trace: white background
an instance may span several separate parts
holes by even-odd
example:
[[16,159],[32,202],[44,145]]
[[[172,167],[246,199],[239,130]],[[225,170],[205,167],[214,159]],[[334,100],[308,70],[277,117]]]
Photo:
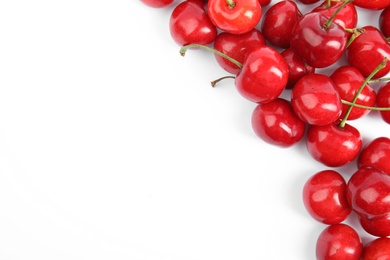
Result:
[[[250,125],[251,112],[256,105],[238,96],[232,80],[227,80],[212,89],[210,81],[228,74],[217,65],[212,54],[201,50],[190,50],[184,58],[179,55],[179,49],[170,36],[168,25],[170,13],[179,1],[164,9],[153,9],[136,0],[70,0],[64,1],[42,0],[0,0],[0,260],[30,259],[49,260],[75,259],[192,260],[315,259],[314,252],[317,235],[326,227],[309,217],[302,204],[301,191],[306,180],[314,173],[328,168],[313,160],[307,153],[304,142],[287,149],[270,146],[255,136]],[[382,122],[377,112],[351,123],[361,131],[365,143],[378,136],[388,135],[390,126]],[[358,25],[377,24],[378,12],[362,13]],[[347,178],[357,169],[354,161],[350,166],[335,168]],[[364,243],[372,238],[360,230]],[[300,6],[303,13],[314,6]],[[347,223],[356,224],[353,216]]]

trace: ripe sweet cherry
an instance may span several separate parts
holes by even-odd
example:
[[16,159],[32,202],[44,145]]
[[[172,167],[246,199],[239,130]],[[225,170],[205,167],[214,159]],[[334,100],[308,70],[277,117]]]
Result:
[[374,240],[373,240],[365,245],[363,250],[362,259],[363,260],[385,260],[390,259],[390,238],[378,238]]
[[390,175],[390,138],[386,137],[377,137],[365,145],[362,150],[359,156],[357,161],[358,167],[365,167],[369,166],[374,167]]

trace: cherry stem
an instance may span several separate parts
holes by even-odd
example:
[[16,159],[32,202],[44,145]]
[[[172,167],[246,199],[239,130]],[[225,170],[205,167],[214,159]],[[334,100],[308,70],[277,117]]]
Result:
[[390,111],[390,107],[374,107],[361,105],[344,100],[341,100],[343,104],[352,106],[358,108],[366,109],[370,110],[383,111]]
[[227,4],[230,9],[234,8],[235,6],[236,5],[234,0],[226,0]]
[[381,82],[390,81],[390,78],[381,78],[377,79],[372,79],[368,82],[370,83],[374,83]]
[[347,43],[346,48],[348,48],[353,41],[354,41],[356,37],[365,32],[365,30],[361,28],[355,28],[351,29],[345,29],[345,31],[350,33],[352,34]]
[[384,58],[380,64],[372,71],[359,88],[352,101],[347,111],[339,125],[340,128],[344,128],[344,127],[349,116],[352,110],[355,105],[358,98],[358,97],[364,88],[370,81],[375,74],[386,66],[387,60],[387,58]]
[[327,2],[326,7],[329,8],[331,7],[331,0],[327,0]]
[[230,76],[225,76],[220,78],[213,81],[211,81],[211,86],[213,87],[219,82],[225,79],[226,79],[230,78],[235,79],[235,76],[234,76],[228,75]]
[[183,56],[184,58],[186,51],[190,48],[200,48],[214,53],[226,59],[236,65],[241,69],[243,66],[244,65],[240,62],[219,51],[204,45],[198,44],[190,44],[182,47],[181,46],[180,52],[181,56]]
[[332,15],[329,19],[327,23],[325,23],[324,28],[324,29],[328,29],[339,12],[347,5],[353,1],[354,0],[347,0],[349,1],[345,1]]

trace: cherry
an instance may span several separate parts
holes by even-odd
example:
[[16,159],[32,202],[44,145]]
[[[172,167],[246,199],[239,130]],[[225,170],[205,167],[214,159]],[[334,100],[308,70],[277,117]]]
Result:
[[[259,46],[266,45],[266,42],[262,34],[259,30],[255,28],[248,32],[243,34],[233,34],[225,32],[219,33],[214,42],[214,48],[219,51],[227,55],[241,63],[243,63],[246,53]],[[227,71],[233,74],[237,74],[240,70],[240,69],[237,65],[215,53],[215,57],[219,65]]]
[[257,103],[266,103],[276,99],[282,93],[286,86],[288,78],[288,67],[282,55],[270,46],[260,46],[248,53],[244,61],[242,69],[238,73],[235,80],[235,85],[238,91],[244,98]]
[[368,219],[375,219],[387,217],[390,215],[390,202],[389,198],[390,194],[390,176],[380,170],[373,167],[361,167],[352,175],[347,184],[347,199],[353,210],[361,217]]
[[347,35],[345,30],[339,25],[333,22],[324,15],[317,12],[311,12],[313,13],[308,13],[301,17],[295,24],[292,30],[290,45],[294,52],[299,56],[309,65],[316,68],[322,68],[330,66],[340,59],[343,54],[347,44]]
[[379,19],[379,28],[380,30],[386,38],[390,37],[390,6],[386,8],[381,12]]
[[139,0],[143,3],[151,7],[156,8],[161,8],[169,5],[174,1],[172,0]]
[[291,93],[291,102],[294,110],[301,119],[308,124],[317,125],[326,125],[335,122],[341,114],[342,105],[339,94],[332,80],[327,76],[323,74],[312,73],[302,77],[295,85]]
[[258,0],[261,6],[263,7],[268,6],[271,2],[271,0]]
[[373,236],[384,237],[390,236],[390,215],[382,218],[371,219],[367,219],[362,217],[358,217],[359,221],[360,224],[365,231]]
[[387,60],[386,66],[376,73],[373,78],[379,78],[384,76],[390,72],[390,46],[386,40],[381,32],[376,27],[372,26],[365,26],[361,28],[361,34],[356,37],[349,46],[346,50],[346,57],[349,63],[360,71],[365,78],[373,71],[376,66],[382,62],[385,57]]
[[340,223],[346,219],[351,212],[351,208],[348,204],[346,198],[346,182],[340,173],[333,170],[325,170],[318,172],[309,178],[306,182],[303,189],[303,200],[305,208],[312,217],[318,221],[325,224],[335,224]]
[[303,138],[305,131],[305,123],[298,118],[294,112],[289,101],[281,98],[278,98],[266,104],[260,104],[256,106],[252,114],[252,126],[255,134],[266,142],[275,145],[283,147],[288,147],[298,142]]
[[390,6],[390,0],[354,0],[354,4],[359,7],[367,9],[377,10],[386,8],[386,7]]
[[171,35],[173,39],[178,45],[182,46],[195,43],[207,45],[212,43],[215,39],[217,35],[217,28],[213,25],[205,11],[203,3],[201,0],[188,0],[182,2],[176,6],[172,12],[169,23],[169,27]]
[[308,4],[313,4],[318,2],[321,0],[297,0],[303,4],[310,5]]
[[[377,93],[377,98],[376,102],[378,107],[390,107],[390,83],[388,83],[379,88],[379,89]],[[382,118],[386,123],[390,124],[390,111],[383,110],[379,112]]]
[[[359,90],[365,79],[358,69],[352,66],[341,66],[336,69],[330,76],[336,87],[340,95],[343,100],[352,101],[356,95]],[[364,86],[361,92],[357,97],[356,104],[372,107],[376,105],[376,93],[374,89],[368,84]],[[362,117],[367,114],[372,110],[355,107],[353,107],[348,117],[348,120],[354,120]],[[343,104],[342,112],[341,117],[345,116],[350,106]]]
[[390,238],[386,238],[382,237],[384,238],[378,238],[368,243],[364,246],[362,257],[362,260],[386,260],[390,259]]
[[317,240],[316,247],[316,260],[339,260],[343,259],[347,260],[359,260],[363,250],[363,245],[360,238],[358,233],[350,226],[346,224],[341,223],[328,226],[321,232]]
[[208,13],[211,20],[215,25],[218,28],[224,31],[235,34],[241,34],[249,31],[253,29],[259,22],[262,15],[262,9],[260,4],[258,0],[208,0]]
[[362,150],[358,158],[358,162],[357,163],[359,168],[363,167],[370,166],[374,167],[390,175],[390,138],[384,137],[377,137],[365,145]]
[[307,149],[310,155],[316,160],[330,167],[337,167],[345,165],[356,159],[362,147],[362,138],[359,131],[354,127],[346,123],[343,128],[340,127],[335,123],[325,125],[320,126],[310,125],[308,128],[306,143]]
[[292,89],[295,85],[299,79],[308,74],[313,73],[315,72],[315,68],[308,65],[297,55],[294,52],[291,48],[288,48],[281,52],[281,54],[284,58],[288,66],[289,70],[288,82],[286,86],[286,89]]
[[298,19],[302,16],[295,2],[291,1],[284,0],[277,3],[270,7],[264,15],[262,19],[261,30],[265,38],[273,45],[277,47],[284,48],[288,48],[290,44],[291,32],[292,28]]

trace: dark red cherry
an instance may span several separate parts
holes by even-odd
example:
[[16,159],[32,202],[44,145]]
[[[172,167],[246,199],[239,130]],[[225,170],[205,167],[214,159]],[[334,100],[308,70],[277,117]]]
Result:
[[354,3],[357,6],[362,8],[376,10],[383,9],[389,6],[390,6],[390,0],[354,0],[353,4]]
[[[342,66],[337,68],[330,76],[336,87],[340,95],[341,99],[352,102],[361,86],[364,83],[365,79],[358,69],[352,66]],[[373,107],[376,103],[376,93],[374,89],[368,84],[363,88],[356,101],[356,104]],[[348,120],[354,120],[362,117],[370,112],[372,110],[353,107],[350,114],[348,116]],[[350,106],[343,104],[342,113],[340,117],[343,118]]]
[[362,260],[386,260],[390,259],[390,238],[384,237],[380,238],[378,238],[371,241],[364,246],[362,257]]
[[243,63],[243,67],[238,73],[235,80],[235,85],[238,91],[244,98],[257,103],[268,103],[278,98],[285,88],[288,78],[288,67],[282,55],[272,48],[268,46],[260,46],[248,53]]
[[298,19],[302,16],[295,2],[286,0],[275,3],[269,8],[262,18],[261,31],[270,44],[277,47],[282,48],[288,48],[290,44],[290,40],[291,36],[292,28]]
[[322,68],[330,66],[340,59],[344,52],[347,42],[347,35],[345,29],[333,22],[328,23],[329,19],[321,13],[315,12],[308,13],[301,17],[295,24],[292,30],[290,45],[294,52],[299,56],[309,65],[316,68]]
[[211,44],[215,39],[217,35],[217,30],[208,17],[205,11],[203,2],[200,0],[188,0],[182,2],[176,6],[172,12],[170,19],[169,24],[170,33],[173,39],[178,45],[182,46],[194,43],[198,44],[207,45]]
[[368,77],[381,62],[387,57],[387,62],[385,67],[375,74],[373,78],[379,78],[384,76],[390,72],[390,45],[386,40],[381,32],[376,27],[372,26],[365,26],[361,28],[363,33],[362,33],[355,38],[350,45],[346,50],[346,57],[349,63],[360,71],[364,77]]
[[380,30],[386,38],[390,37],[390,7],[386,7],[381,13],[379,19],[379,28]]
[[[377,93],[377,97],[376,102],[378,107],[390,107],[390,83],[388,83],[379,88],[379,89]],[[390,124],[390,111],[386,111],[384,110],[379,112],[382,118],[386,123]]]
[[367,219],[362,217],[358,217],[359,222],[364,230],[368,233],[374,236],[381,237],[385,237],[390,236],[390,215],[382,218],[371,219]]
[[390,175],[390,138],[386,137],[377,137],[365,145],[362,150],[359,156],[357,164],[359,168],[364,167],[371,166],[376,168]]
[[345,165],[356,159],[362,147],[362,138],[360,132],[354,127],[348,124],[341,128],[335,123],[332,123],[327,125],[317,126],[312,125],[308,128],[306,144],[309,154],[316,160],[330,167],[337,167]]
[[268,6],[271,2],[271,0],[258,0],[261,6],[263,7]]
[[256,106],[252,114],[252,127],[256,135],[266,142],[275,145],[283,147],[289,147],[297,143],[303,138],[305,131],[305,123],[297,117],[293,110],[289,101],[281,98],[278,98],[266,104],[260,104]]
[[165,7],[169,5],[174,1],[172,0],[139,0],[143,3],[151,7],[156,8],[160,8]]
[[[253,29],[247,33],[241,34],[233,34],[225,32],[221,32],[216,38],[214,42],[214,49],[215,49],[223,53],[241,63],[243,63],[245,57],[247,53],[256,48],[267,44],[261,32],[257,29]],[[215,54],[215,57],[219,65],[227,71],[233,74],[237,74],[241,69],[236,65],[224,58],[219,55]]]
[[320,1],[321,0],[299,0],[297,1],[303,4],[306,4],[307,5],[316,3]]

